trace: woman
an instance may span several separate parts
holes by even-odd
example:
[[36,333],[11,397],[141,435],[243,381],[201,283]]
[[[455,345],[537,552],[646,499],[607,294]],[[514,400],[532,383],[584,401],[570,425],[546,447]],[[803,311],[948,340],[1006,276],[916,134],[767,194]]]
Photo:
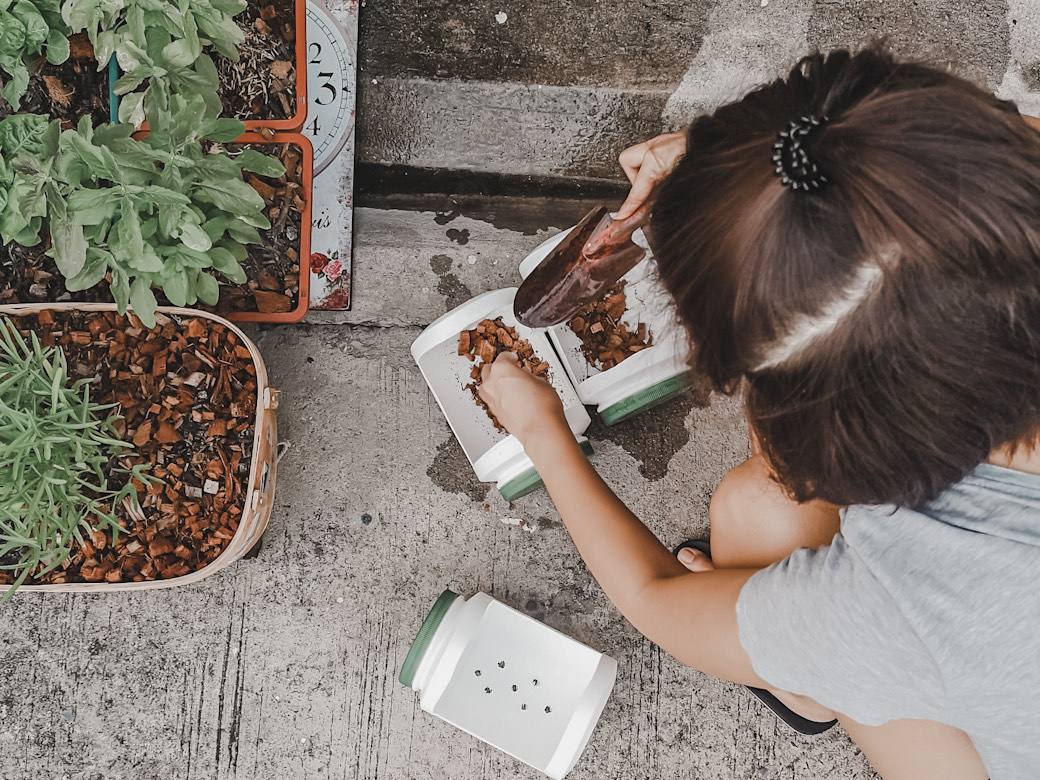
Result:
[[711,545],[684,546],[677,560],[604,484],[575,445],[555,392],[504,355],[486,370],[481,396],[531,456],[590,571],[625,616],[651,640],[696,669],[758,689],[784,719],[818,732],[835,716],[884,778],[1035,778],[1040,772],[1040,384],[1040,137],[1013,106],[942,70],[898,62],[874,48],[805,58],[788,76],[694,122],[689,129],[625,150],[620,159],[634,185],[622,217],[655,192],[653,230],[661,279],[673,296],[694,348],[693,367],[723,393],[744,393],[754,455],[724,478],[711,500]]

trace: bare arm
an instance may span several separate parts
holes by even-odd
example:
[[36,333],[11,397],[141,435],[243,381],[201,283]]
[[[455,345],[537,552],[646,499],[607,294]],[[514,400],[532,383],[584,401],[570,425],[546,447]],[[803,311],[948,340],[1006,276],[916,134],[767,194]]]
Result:
[[684,568],[637,517],[618,499],[585,458],[567,426],[559,400],[549,385],[518,368],[512,356],[502,355],[491,368],[485,367],[486,378],[480,393],[510,431],[521,440],[547,488],[582,558],[609,598],[639,631],[679,660],[702,671],[732,681],[760,687],[766,685],[753,671],[738,638],[735,605],[741,588],[755,570],[721,570],[693,573]]

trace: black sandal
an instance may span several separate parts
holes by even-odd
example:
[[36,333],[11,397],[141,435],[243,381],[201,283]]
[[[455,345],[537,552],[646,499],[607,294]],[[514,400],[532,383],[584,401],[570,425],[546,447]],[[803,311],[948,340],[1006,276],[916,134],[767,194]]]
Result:
[[[831,728],[837,723],[836,719],[824,722],[810,720],[796,713],[788,707],[767,690],[748,686],[744,686],[770,709],[784,722],[797,732],[808,735],[814,735],[819,734]],[[700,539],[693,539],[683,542],[674,548],[673,554],[677,556],[682,549],[690,548],[702,552],[711,560],[710,544],[708,540]]]

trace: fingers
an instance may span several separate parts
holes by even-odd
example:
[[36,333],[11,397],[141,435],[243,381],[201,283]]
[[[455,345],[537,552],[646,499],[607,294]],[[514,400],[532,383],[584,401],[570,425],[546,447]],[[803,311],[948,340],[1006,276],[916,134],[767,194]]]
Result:
[[715,568],[711,560],[701,551],[690,548],[685,548],[680,550],[677,556],[678,560],[689,570],[695,572],[711,571]]
[[624,219],[632,215],[650,195],[657,183],[664,179],[679,158],[685,151],[685,135],[681,133],[670,133],[660,135],[639,144],[626,148],[619,156],[619,162],[632,186],[629,194],[617,213],[617,219]]
[[642,167],[636,177],[628,196],[617,212],[616,219],[623,220],[635,212],[649,196],[660,177],[648,167]]
[[497,357],[493,363],[484,363],[481,368],[481,375],[482,385],[491,379],[492,369],[494,365],[503,365],[510,363],[517,367],[518,363],[518,356],[512,352],[502,352]]
[[631,183],[634,183],[638,172],[646,155],[650,148],[650,143],[648,141],[634,145],[623,150],[619,156],[619,162],[623,170]]

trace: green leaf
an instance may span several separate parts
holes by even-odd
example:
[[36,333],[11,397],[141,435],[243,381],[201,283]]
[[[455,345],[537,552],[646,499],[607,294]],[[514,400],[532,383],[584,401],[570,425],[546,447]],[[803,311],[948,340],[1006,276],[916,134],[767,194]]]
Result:
[[169,67],[187,67],[193,64],[201,53],[201,47],[193,47],[189,41],[181,39],[173,41],[164,47],[161,53],[162,61]]
[[20,62],[16,61],[3,66],[8,71],[11,78],[0,92],[0,95],[12,106],[18,106],[28,87],[29,75],[28,69]]
[[124,124],[137,128],[141,126],[145,120],[144,101],[144,93],[135,93],[126,95],[120,100],[119,107],[119,121]]
[[160,274],[166,269],[162,260],[151,246],[145,245],[142,252],[130,258],[130,265],[136,272],[151,274]]
[[220,143],[233,142],[245,132],[245,125],[241,120],[223,118],[206,120],[199,127],[199,135],[203,138]]
[[214,247],[209,253],[212,263],[212,267],[217,271],[221,273],[233,283],[238,284],[244,284],[247,280],[247,275],[242,267],[231,252],[226,249],[219,247]]
[[219,299],[219,285],[216,279],[204,272],[199,274],[196,282],[198,299],[211,306],[217,305]]
[[265,205],[262,197],[248,184],[240,180],[230,180],[221,182],[199,182],[196,194],[199,200],[213,204],[222,209],[237,214],[246,214],[262,210]]
[[130,293],[130,303],[135,313],[148,328],[155,327],[155,310],[158,305],[149,283],[142,277],[138,277],[132,285]]
[[235,160],[241,169],[272,178],[279,178],[285,174],[285,168],[278,159],[265,155],[254,149],[245,149]]
[[108,251],[89,246],[87,252],[86,261],[81,271],[73,277],[67,277],[64,281],[66,289],[72,292],[88,289],[100,283],[104,277],[111,263],[111,255]]
[[231,219],[227,225],[227,234],[233,239],[244,244],[251,244],[261,243],[261,238],[257,229],[238,219]]
[[144,251],[143,239],[141,235],[141,229],[140,218],[136,210],[135,204],[125,197],[121,202],[121,207],[120,211],[121,219],[117,226],[119,230],[119,239],[130,256],[140,256]]
[[67,61],[70,55],[70,46],[68,38],[60,31],[52,28],[48,33],[46,45],[46,58],[51,64],[58,65],[62,64]]
[[[111,196],[112,192],[109,188],[105,190],[75,190],[68,200],[68,205],[73,221],[80,225],[99,225],[106,221],[113,220],[119,202]],[[89,197],[83,193],[90,193],[107,194],[107,196],[95,198]]]
[[173,273],[167,278],[162,286],[163,291],[172,304],[176,306],[186,306],[188,303],[188,285],[186,273],[182,271],[178,271]]
[[56,220],[51,221],[52,252],[58,269],[66,279],[77,276],[83,270],[87,255],[87,245],[82,226],[67,220]]
[[199,225],[189,222],[180,225],[178,238],[190,249],[205,252],[209,250],[212,246],[212,242],[210,238],[202,229]]
[[36,54],[40,52],[43,44],[47,39],[48,33],[48,26],[40,13],[32,3],[23,0],[15,3],[10,12],[24,27],[24,37],[23,47],[27,53]]
[[130,285],[128,276],[117,268],[112,268],[112,282],[110,288],[117,306],[117,311],[121,314],[125,313],[129,304],[130,298]]

